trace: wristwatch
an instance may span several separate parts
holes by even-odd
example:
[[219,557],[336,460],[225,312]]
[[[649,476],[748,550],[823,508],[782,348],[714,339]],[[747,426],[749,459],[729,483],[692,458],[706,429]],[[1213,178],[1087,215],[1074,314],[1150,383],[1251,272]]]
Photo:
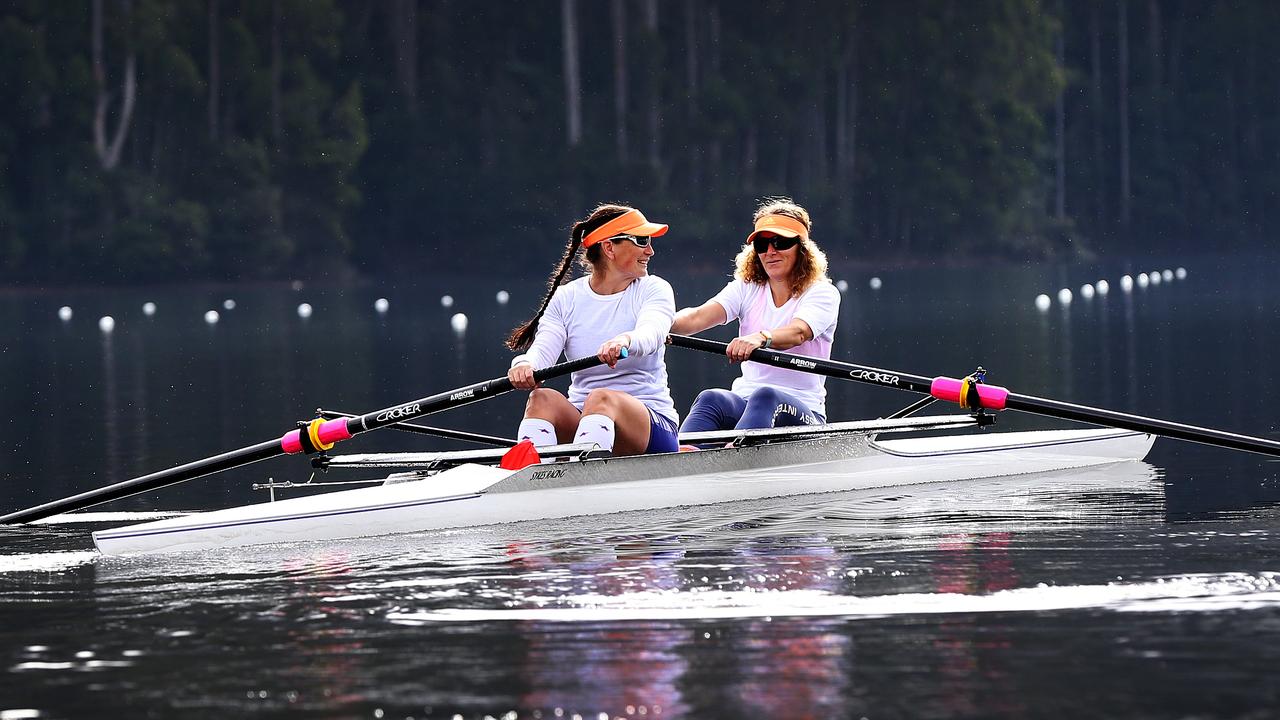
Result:
[[758,331],[764,339],[763,344],[759,347],[766,349],[771,347],[773,342],[773,337],[772,333],[768,330],[763,329]]

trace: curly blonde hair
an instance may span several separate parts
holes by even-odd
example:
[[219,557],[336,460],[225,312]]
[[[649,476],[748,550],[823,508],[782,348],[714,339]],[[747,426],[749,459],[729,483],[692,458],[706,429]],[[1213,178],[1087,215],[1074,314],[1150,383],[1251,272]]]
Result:
[[[808,212],[788,197],[764,198],[753,216],[753,224],[765,215],[781,215],[795,219],[804,225],[806,232],[798,246],[798,254],[792,273],[790,287],[792,296],[800,295],[816,283],[828,281],[827,272],[828,262],[825,254],[811,239],[812,224]],[[769,279],[752,243],[746,243],[736,257],[734,277],[745,282],[756,284],[767,284]]]

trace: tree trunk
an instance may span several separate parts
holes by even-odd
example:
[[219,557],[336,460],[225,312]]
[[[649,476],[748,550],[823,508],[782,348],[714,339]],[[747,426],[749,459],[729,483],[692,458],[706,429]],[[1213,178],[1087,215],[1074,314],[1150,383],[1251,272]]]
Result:
[[688,155],[687,181],[691,199],[696,199],[703,183],[701,174],[702,166],[700,159],[701,151],[696,134],[698,130],[697,114],[698,79],[697,11],[701,7],[698,3],[686,2],[685,6],[686,110],[686,120],[688,129],[693,137],[689,138],[687,145]]
[[271,45],[271,94],[270,98],[271,128],[272,137],[275,144],[279,146],[282,136],[282,76],[283,72],[282,43],[282,17],[281,0],[272,0]]
[[219,0],[209,0],[208,16],[209,50],[209,87],[208,110],[209,136],[211,141],[217,141],[219,132],[220,59],[219,18]]
[[1095,200],[1095,234],[1104,235],[1106,228],[1106,203],[1103,128],[1103,107],[1101,53],[1100,9],[1096,1],[1090,4],[1090,44],[1091,84],[1091,106],[1093,145],[1093,181]]
[[690,2],[685,4],[685,41],[687,117],[691,120],[695,117],[697,109],[696,100],[698,93],[698,67],[697,46],[696,15],[699,4]]
[[834,135],[835,149],[836,175],[841,198],[847,196],[847,185],[852,177],[853,155],[853,141],[856,135],[857,71],[855,65],[856,43],[852,35],[844,47],[836,67],[835,130]]
[[[118,166],[123,145],[127,137],[136,100],[136,65],[134,52],[131,46],[126,50],[125,71],[122,106],[115,131],[109,143],[107,139],[107,117],[111,103],[111,94],[107,89],[107,81],[103,50],[103,17],[102,0],[93,0],[91,27],[92,60],[93,74],[97,90],[97,98],[93,126],[94,147],[102,168],[107,171],[114,170]],[[131,14],[131,4],[129,0],[122,2],[122,13],[127,24]]]
[[827,143],[828,130],[827,126],[826,91],[826,66],[820,65],[814,68],[815,75],[810,123],[811,131],[810,160],[802,165],[806,177],[804,185],[807,191],[811,192],[826,185],[829,178],[829,153]]
[[563,43],[563,62],[565,78],[567,123],[566,124],[566,139],[568,147],[573,148],[578,146],[582,139],[582,117],[579,57],[576,12],[576,0],[561,0],[561,11]]
[[[648,76],[648,103],[647,114],[648,136],[647,161],[651,168],[657,170],[660,166],[661,92],[662,65],[658,53],[648,53],[647,57],[650,64]],[[657,0],[644,0],[644,24],[649,41],[656,41],[658,34],[658,11]]]
[[1162,14],[1159,0],[1148,0],[1148,39],[1153,87],[1158,88],[1162,87],[1164,83],[1163,74],[1163,43]]
[[1130,141],[1128,84],[1129,62],[1128,30],[1127,23],[1127,0],[1117,0],[1118,12],[1118,102],[1120,169],[1120,222],[1122,230],[1126,233],[1126,242],[1131,219]]
[[[707,75],[714,80],[721,81],[721,20],[718,5],[713,1],[708,3],[707,13],[708,45]],[[720,181],[723,167],[723,140],[718,132],[713,132],[709,138],[704,159],[704,165],[707,169],[708,175],[706,182],[708,188],[712,190],[717,201],[722,197]]]
[[[1055,189],[1054,216],[1060,223],[1066,219],[1066,169],[1065,146],[1065,99],[1066,83],[1057,92],[1055,99]],[[1055,52],[1059,68],[1066,69],[1065,54],[1065,21],[1066,15],[1063,0],[1058,0],[1057,6],[1058,14],[1063,23],[1055,39]]]
[[405,105],[411,115],[416,113],[418,53],[417,38],[417,0],[396,0],[391,7],[392,19],[389,30],[394,47],[397,77]]
[[611,0],[611,14],[614,43],[613,51],[614,73],[615,146],[619,163],[626,164],[629,153],[627,127],[627,103],[629,91],[627,70],[626,25],[625,10],[623,0]]

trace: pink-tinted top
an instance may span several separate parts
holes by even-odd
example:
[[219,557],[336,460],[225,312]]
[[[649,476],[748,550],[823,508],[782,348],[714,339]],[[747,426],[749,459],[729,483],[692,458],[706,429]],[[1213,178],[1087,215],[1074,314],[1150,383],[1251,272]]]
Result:
[[[763,329],[772,330],[786,325],[795,319],[802,319],[815,334],[810,340],[785,352],[823,359],[830,359],[841,299],[840,294],[830,282],[818,282],[798,297],[792,297],[780,306],[775,306],[767,285],[750,283],[735,279],[727,284],[712,300],[724,308],[727,322],[739,320],[739,336],[751,334]],[[734,393],[746,399],[759,387],[771,386],[792,394],[807,405],[810,410],[825,417],[825,376],[746,361],[742,366],[741,376],[735,380],[731,388]]]

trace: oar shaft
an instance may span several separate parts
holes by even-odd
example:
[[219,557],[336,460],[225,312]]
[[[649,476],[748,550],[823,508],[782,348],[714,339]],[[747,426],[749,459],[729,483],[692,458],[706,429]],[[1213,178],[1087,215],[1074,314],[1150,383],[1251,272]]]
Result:
[[[1110,426],[1211,445],[1280,457],[1280,442],[1273,440],[1222,431],[1014,393],[1000,386],[977,384],[974,389],[982,407],[996,410],[1008,408],[1053,417]],[[927,394],[938,399],[956,401],[964,381],[943,377],[931,378],[836,361],[801,356],[770,349],[756,349],[750,356],[750,360],[772,366]],[[674,334],[668,336],[668,344],[723,355],[727,349],[727,343]]]
[[269,440],[261,443],[153,473],[4,515],[0,517],[0,524],[15,524],[29,522],[72,510],[80,509],[141,493],[151,491],[216,472],[237,467],[283,454],[279,440]]
[[[308,441],[303,439],[304,430],[291,430],[282,437],[86,492],[70,497],[0,516],[0,524],[24,523],[153,490],[280,455],[302,452]],[[470,403],[510,391],[514,388],[508,378],[504,376],[348,419],[335,419],[319,425],[316,440],[327,445],[362,433],[442,410]],[[600,364],[598,357],[589,356],[545,368],[533,374],[539,382]]]
[[[517,442],[513,439],[505,438],[483,434],[404,422],[400,422],[387,427],[395,430],[450,439],[454,439],[499,446],[513,446]],[[343,418],[349,419],[359,417],[353,414],[338,411],[321,409],[317,414],[321,417],[328,419]]]
[[[796,355],[775,350],[762,348],[754,351],[749,358],[753,361],[778,367],[870,384],[930,394],[932,379],[904,373],[848,363]],[[668,336],[668,344],[724,355],[728,344],[702,338],[672,334]]]
[[1144,417],[1101,408],[1096,408],[1014,393],[1010,393],[1004,403],[1006,408],[1045,415],[1064,419],[1080,421],[1149,433],[1161,436],[1273,456],[1280,456],[1280,442],[1264,438],[1243,435],[1215,429],[1195,426],[1154,418]]

